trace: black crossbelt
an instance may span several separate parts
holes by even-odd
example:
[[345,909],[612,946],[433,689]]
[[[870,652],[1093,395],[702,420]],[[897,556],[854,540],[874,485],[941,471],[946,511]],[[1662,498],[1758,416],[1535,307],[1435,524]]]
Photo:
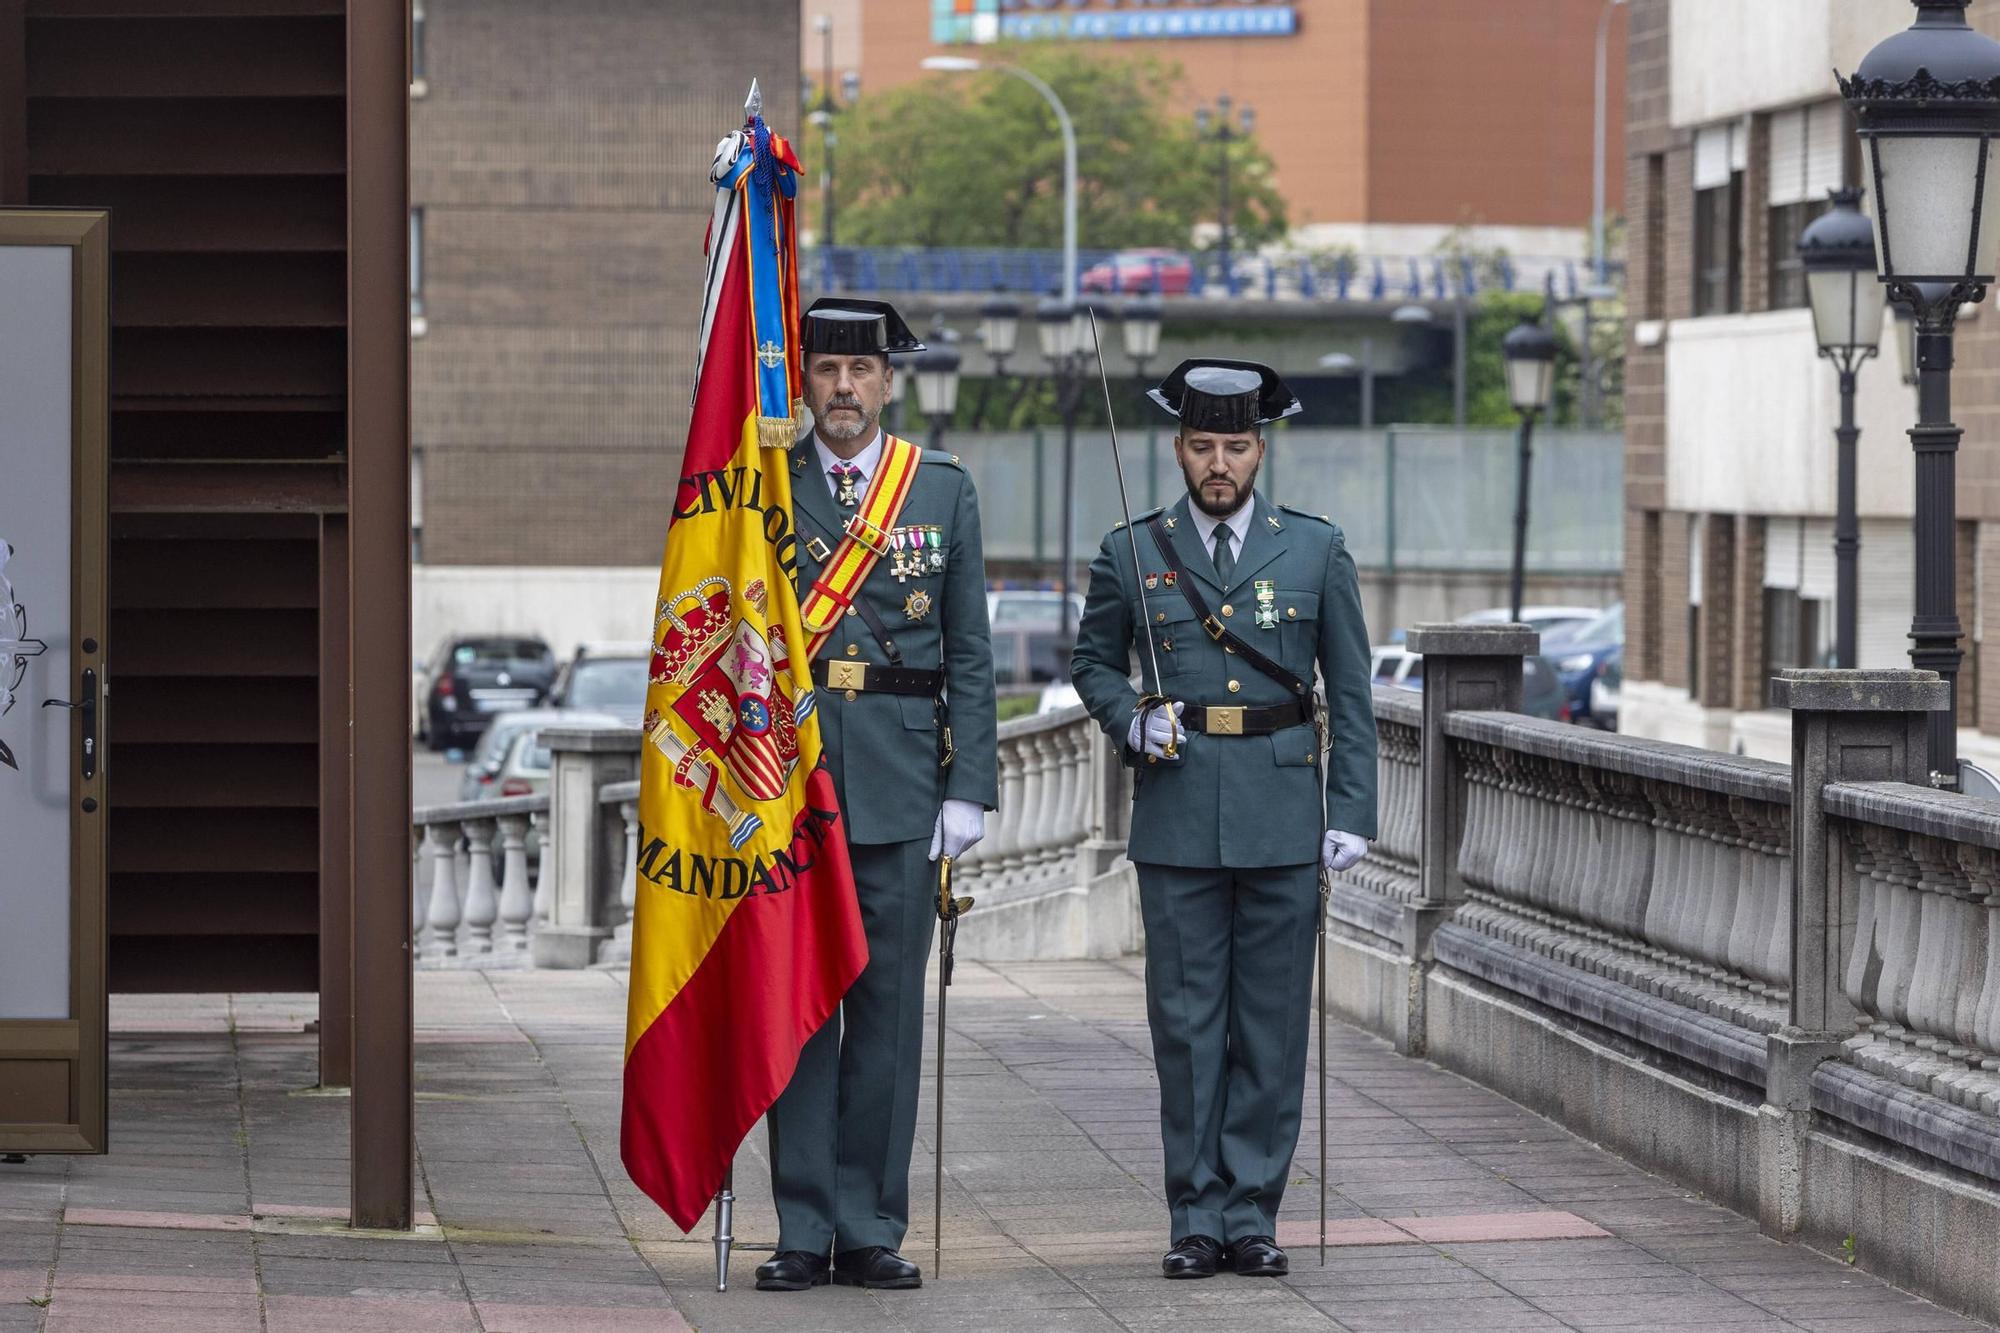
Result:
[[1146,524],[1165,563],[1175,574],[1175,584],[1194,612],[1203,630],[1212,639],[1230,650],[1255,669],[1286,688],[1300,708],[1309,710],[1310,688],[1306,682],[1232,632],[1209,609],[1165,532],[1161,517],[1157,514]]
[[943,687],[943,671],[881,665],[836,658],[831,660],[823,657],[813,661],[812,676],[817,687],[837,691],[854,690],[858,692],[881,693],[936,698]]
[[1222,706],[1185,703],[1180,719],[1185,729],[1194,734],[1259,736],[1310,723],[1312,719],[1310,707],[1296,700],[1280,704],[1264,706]]

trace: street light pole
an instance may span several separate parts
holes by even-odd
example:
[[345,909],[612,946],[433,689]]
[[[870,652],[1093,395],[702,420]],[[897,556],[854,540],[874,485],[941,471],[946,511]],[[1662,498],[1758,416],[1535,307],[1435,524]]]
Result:
[[1056,116],[1064,152],[1063,215],[1063,269],[1062,299],[1071,306],[1075,304],[1077,287],[1077,150],[1074,126],[1066,107],[1051,86],[1030,71],[1015,65],[999,63],[988,65],[978,59],[963,57],[933,56],[920,61],[923,69],[940,72],[971,72],[989,68],[1016,77],[1034,89],[1048,104]]
[[2000,225],[1989,202],[1995,143],[2000,139],[2000,43],[1968,26],[1965,0],[1917,0],[1913,26],[1878,43],[1839,88],[1855,114],[1877,202],[1877,274],[1891,297],[1915,307],[1919,420],[1909,432],[1915,456],[1915,611],[1911,630],[1913,667],[1936,670],[1951,689],[1951,708],[1928,716],[1931,782],[1941,788],[1960,789],[1957,753],[1957,675],[1962,659],[1955,584],[1955,458],[1962,432],[1951,420],[1952,330],[1961,304],[1982,301],[2000,266]]
[[1526,537],[1528,532],[1533,426],[1537,415],[1552,404],[1557,345],[1553,336],[1538,321],[1526,317],[1501,340],[1510,400],[1519,415],[1517,485],[1510,578],[1510,619],[1519,623],[1524,594]]
[[836,141],[834,125],[832,18],[823,12],[815,19],[815,28],[822,38],[823,58],[823,72],[819,112],[822,119],[824,138],[820,183],[822,196],[823,216],[821,245],[830,250],[835,244],[834,160]]
[[1594,283],[1600,287],[1606,283],[1605,210],[1607,66],[1608,29],[1613,9],[1626,0],[1603,0],[1595,35],[1593,150],[1592,204],[1592,252]]
[[[1246,105],[1237,110],[1229,93],[1222,93],[1217,96],[1213,115],[1207,106],[1196,107],[1195,116],[1197,139],[1211,139],[1219,146],[1219,234],[1217,247],[1225,293],[1235,295],[1231,201],[1231,144],[1239,138],[1248,137],[1254,128],[1255,109]],[[1231,114],[1233,109],[1238,111],[1240,121],[1232,123]]]
[[1860,206],[1862,190],[1838,189],[1831,192],[1831,208],[1803,230],[1796,247],[1806,277],[1819,355],[1833,363],[1838,373],[1840,421],[1836,431],[1837,467],[1835,535],[1836,575],[1836,665],[1847,670],[1858,666],[1858,556],[1860,544],[1856,507],[1858,430],[1853,413],[1859,365],[1877,352],[1884,307],[1884,288],[1875,278],[1875,232]]

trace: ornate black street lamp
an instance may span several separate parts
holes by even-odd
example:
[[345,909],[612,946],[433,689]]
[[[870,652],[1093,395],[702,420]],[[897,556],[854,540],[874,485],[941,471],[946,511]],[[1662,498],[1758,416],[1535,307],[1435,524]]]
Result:
[[1954,708],[1930,715],[1930,767],[1934,785],[1957,788],[1956,681],[1962,657],[1955,591],[1955,456],[1962,432],[1951,420],[1952,328],[1961,303],[1980,301],[1994,278],[2000,237],[2000,171],[1991,160],[2000,125],[2000,43],[1970,28],[1963,15],[1969,0],[1917,0],[1915,24],[1876,45],[1840,87],[1856,117],[1877,205],[1878,273],[1893,299],[1910,303],[1917,316],[1918,421],[1910,431],[1916,466],[1915,528],[1916,582],[1911,657],[1914,668],[1936,670],[1952,687]]
[[1079,308],[1059,298],[1049,298],[1039,303],[1036,313],[1038,343],[1056,390],[1058,410],[1063,424],[1062,510],[1060,542],[1061,642],[1070,643],[1075,630],[1070,594],[1074,579],[1075,555],[1075,431],[1084,382],[1082,370],[1087,352],[1079,335]]
[[961,355],[942,330],[934,330],[934,335],[926,350],[915,355],[912,364],[916,382],[915,388],[920,409],[930,423],[928,447],[941,450],[946,426],[955,412],[960,377]]
[[1517,485],[1510,584],[1510,619],[1519,622],[1523,600],[1526,538],[1528,529],[1533,425],[1537,416],[1552,406],[1557,346],[1553,335],[1536,320],[1525,317],[1501,339],[1509,398],[1519,417]]
[[1856,507],[1857,464],[1854,402],[1859,364],[1877,353],[1885,302],[1885,288],[1876,278],[1874,226],[1859,206],[1863,191],[1845,187],[1831,191],[1832,209],[1809,224],[1800,237],[1796,248],[1805,272],[1819,355],[1832,361],[1838,372],[1841,422],[1837,428],[1837,487],[1834,549],[1836,557],[1836,665],[1847,670],[1857,667],[1858,552],[1860,545]]

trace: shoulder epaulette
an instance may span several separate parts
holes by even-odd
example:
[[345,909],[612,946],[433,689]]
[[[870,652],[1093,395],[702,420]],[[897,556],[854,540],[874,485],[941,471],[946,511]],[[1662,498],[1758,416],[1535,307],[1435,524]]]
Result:
[[925,448],[922,452],[920,462],[924,464],[941,464],[951,466],[964,472],[965,467],[959,455],[943,451]]
[[[1134,515],[1131,522],[1135,525],[1142,523],[1163,512],[1168,506],[1161,505]],[[1122,520],[1114,523],[1113,531],[1121,530],[1127,525]]]
[[1289,514],[1304,518],[1312,519],[1328,525],[1333,526],[1330,516],[1326,514],[1313,512],[1297,508],[1287,504],[1279,503],[1277,507]]

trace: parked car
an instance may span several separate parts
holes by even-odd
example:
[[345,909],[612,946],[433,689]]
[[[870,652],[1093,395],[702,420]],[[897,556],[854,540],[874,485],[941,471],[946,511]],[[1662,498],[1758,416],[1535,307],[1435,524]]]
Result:
[[1622,651],[1624,625],[1623,602],[1615,604],[1594,620],[1572,629],[1551,645],[1545,636],[1544,649],[1555,661],[1569,699],[1572,716],[1581,721],[1592,721],[1591,692],[1601,667],[1608,658]]
[[[1531,655],[1523,658],[1523,713],[1530,716],[1566,721],[1571,719],[1571,709],[1555,665],[1546,655]],[[1418,691],[1423,689],[1423,658],[1397,645],[1382,645],[1371,650],[1371,676],[1373,684]]]
[[1148,292],[1157,295],[1184,295],[1192,285],[1193,263],[1187,253],[1161,248],[1142,248],[1116,252],[1111,258],[1085,269],[1078,279],[1081,291],[1101,293],[1120,292],[1125,293]]
[[[1541,649],[1545,652],[1558,645],[1570,631],[1596,619],[1604,613],[1604,608],[1563,605],[1531,605],[1523,607],[1518,622],[1528,624],[1542,634]],[[1512,623],[1515,619],[1506,607],[1487,609],[1458,617],[1456,622],[1466,624]]]
[[496,774],[492,795],[499,798],[539,795],[547,792],[552,768],[552,754],[542,735],[545,730],[555,726],[598,726],[617,727],[625,724],[614,718],[607,718],[598,724],[565,717],[559,722],[552,722],[516,734],[509,743]]
[[620,718],[605,712],[556,708],[535,708],[504,713],[494,716],[462,770],[458,796],[459,801],[487,799],[499,795],[499,780],[505,759],[514,741],[522,735],[533,735],[550,726],[615,726],[624,724]]
[[[990,624],[995,632],[1005,629],[1038,628],[1059,628],[1063,593],[1057,590],[1031,589],[999,589],[987,591],[987,606]],[[1072,610],[1071,628],[1080,622],[1086,600],[1080,593],[1070,593],[1069,597]]]
[[448,637],[440,646],[430,663],[426,710],[426,737],[432,750],[460,749],[478,738],[495,714],[537,705],[547,693],[555,675],[555,657],[546,642],[535,636],[481,636]]
[[1592,723],[1605,730],[1616,731],[1622,686],[1622,644],[1605,657],[1596,668],[1589,690],[1588,714]]
[[549,695],[549,706],[609,713],[628,726],[638,726],[643,716],[650,669],[650,651],[644,643],[583,644],[565,665]]
[[1004,690],[1067,681],[1069,677],[1069,648],[1059,629],[1052,624],[1042,628],[1014,627],[994,629],[992,636],[996,687]]

